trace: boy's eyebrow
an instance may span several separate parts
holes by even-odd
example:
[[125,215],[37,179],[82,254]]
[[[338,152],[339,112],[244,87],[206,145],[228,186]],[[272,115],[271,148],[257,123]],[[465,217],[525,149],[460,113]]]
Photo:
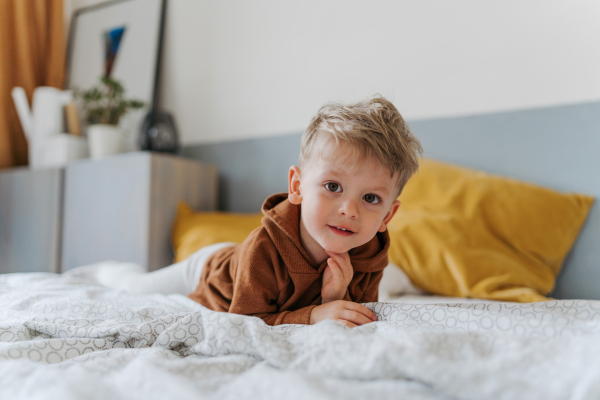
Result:
[[336,175],[347,175],[348,173],[348,171],[343,169],[330,169],[330,170],[326,172],[329,173]]
[[[348,171],[342,170],[336,170],[332,169],[327,172],[327,174],[328,174],[336,176],[344,175],[348,175]],[[375,192],[382,192],[386,195],[390,194],[389,193],[388,189],[384,186],[379,186],[381,187],[372,188],[371,190]]]
[[[384,186],[379,186],[375,188],[371,188],[372,191],[375,192],[380,192],[387,196],[389,194],[390,194],[389,190]],[[346,175],[348,173],[345,171],[338,171],[333,170],[329,171],[330,176],[331,175],[338,176],[342,175]]]
[[386,195],[390,193],[389,192],[387,188],[383,187],[376,187],[378,188],[374,188],[373,191],[378,192],[384,192]]

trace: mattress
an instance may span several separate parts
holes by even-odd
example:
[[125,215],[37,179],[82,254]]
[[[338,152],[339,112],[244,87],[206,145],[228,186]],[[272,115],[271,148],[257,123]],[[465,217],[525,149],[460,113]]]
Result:
[[350,329],[332,321],[324,321],[313,326],[287,325],[272,327],[257,318],[211,311],[181,295],[135,295],[102,287],[74,277],[41,273],[0,275],[0,398],[121,399],[205,399],[330,399],[399,398],[422,399],[600,399],[600,301],[567,300],[525,304],[492,302],[412,296],[391,301],[365,304],[378,316],[377,322]]

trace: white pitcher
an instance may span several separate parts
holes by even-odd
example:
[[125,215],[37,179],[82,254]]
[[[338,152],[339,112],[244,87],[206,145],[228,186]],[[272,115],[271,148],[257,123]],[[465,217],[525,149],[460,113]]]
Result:
[[63,108],[68,102],[72,100],[72,92],[60,90],[52,87],[37,87],[33,93],[32,109],[30,109],[24,89],[20,87],[15,87],[12,91],[12,95],[24,132],[28,139],[29,151],[29,163],[32,168],[42,166],[42,154],[45,141],[52,135],[60,133],[65,131],[64,127]]

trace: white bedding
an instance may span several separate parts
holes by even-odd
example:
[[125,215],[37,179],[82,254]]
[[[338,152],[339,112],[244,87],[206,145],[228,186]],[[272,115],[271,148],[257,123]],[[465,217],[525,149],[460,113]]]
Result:
[[206,398],[233,399],[256,398],[281,399],[327,398],[360,399],[406,398],[413,399],[600,399],[600,301],[554,301],[531,304],[482,302],[446,304],[372,303],[367,305],[378,314],[378,321],[352,330],[328,320],[314,326],[291,325],[271,328],[256,318],[213,312],[181,295],[133,295],[89,284],[72,277],[50,274],[0,274],[0,399],[7,399],[185,399]]

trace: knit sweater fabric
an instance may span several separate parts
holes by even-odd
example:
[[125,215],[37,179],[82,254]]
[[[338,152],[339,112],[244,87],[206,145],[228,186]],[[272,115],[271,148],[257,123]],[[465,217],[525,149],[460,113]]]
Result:
[[[207,261],[203,269],[198,287],[188,297],[212,310],[259,317],[269,325],[290,324],[309,324],[312,309],[321,304],[322,277],[327,261],[317,264],[301,245],[299,229],[300,219],[300,206],[289,203],[286,192],[267,197],[262,207],[262,226],[254,230],[243,243],[217,251]],[[378,232],[374,238],[365,244],[349,251],[350,259],[354,272],[344,300],[362,303],[377,301],[379,284],[388,261],[389,236],[387,232]]]

